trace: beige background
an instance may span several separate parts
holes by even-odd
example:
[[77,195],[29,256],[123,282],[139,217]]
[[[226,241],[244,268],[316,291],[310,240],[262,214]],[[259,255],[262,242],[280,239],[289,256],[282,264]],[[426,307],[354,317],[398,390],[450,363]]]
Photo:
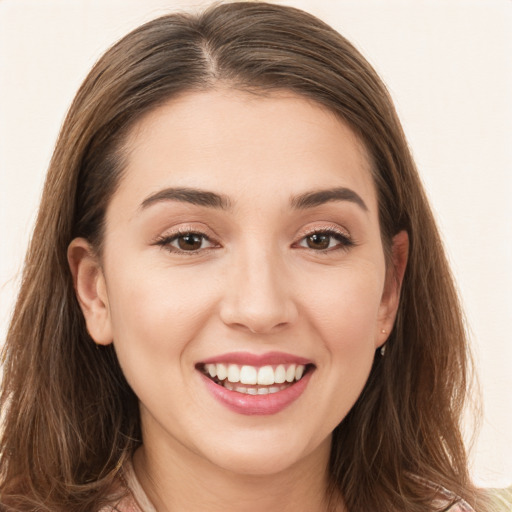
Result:
[[[437,215],[465,304],[481,377],[485,408],[484,426],[474,452],[473,474],[480,484],[499,486],[512,485],[512,224],[512,4],[511,0],[298,0],[281,2],[306,9],[327,21],[356,44],[380,73],[390,88]],[[96,59],[115,40],[140,23],[176,8],[196,8],[207,3],[199,1],[143,0],[0,0],[0,340],[4,337],[17,286],[23,255],[33,222],[45,172],[60,124],[75,91]]]

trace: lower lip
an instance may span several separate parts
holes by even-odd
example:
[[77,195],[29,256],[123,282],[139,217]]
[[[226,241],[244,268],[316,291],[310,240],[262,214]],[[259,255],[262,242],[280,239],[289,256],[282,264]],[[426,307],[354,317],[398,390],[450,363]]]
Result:
[[202,378],[210,392],[220,403],[232,411],[240,414],[251,415],[268,415],[275,414],[285,409],[301,396],[308,384],[310,377],[313,372],[309,370],[301,379],[285,389],[274,393],[263,395],[251,395],[229,390],[216,383],[201,373]]

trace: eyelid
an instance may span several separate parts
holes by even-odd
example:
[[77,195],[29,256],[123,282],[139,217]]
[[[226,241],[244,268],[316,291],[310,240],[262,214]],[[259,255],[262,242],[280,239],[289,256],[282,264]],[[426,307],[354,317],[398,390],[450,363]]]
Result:
[[297,233],[297,238],[301,238],[317,233],[323,233],[328,232],[338,234],[348,239],[352,238],[348,230],[332,224],[326,224],[322,225],[316,225],[312,227],[307,228],[303,228]]
[[[346,229],[330,224],[327,225],[315,226],[311,228],[301,230],[297,235],[296,242],[294,242],[293,246],[311,250],[317,253],[326,253],[335,250],[346,250],[356,245],[354,240],[350,233]],[[301,242],[308,237],[315,234],[326,234],[341,239],[335,247],[324,249],[313,249],[300,245]]]
[[[219,242],[217,242],[215,235],[210,235],[207,231],[211,231],[203,227],[198,228],[197,226],[189,225],[182,225],[166,231],[162,234],[157,236],[151,243],[151,245],[156,245],[172,253],[179,254],[185,254],[189,256],[196,255],[221,246]],[[170,244],[181,236],[189,235],[191,234],[201,236],[206,241],[211,242],[211,246],[190,251],[182,250]]]

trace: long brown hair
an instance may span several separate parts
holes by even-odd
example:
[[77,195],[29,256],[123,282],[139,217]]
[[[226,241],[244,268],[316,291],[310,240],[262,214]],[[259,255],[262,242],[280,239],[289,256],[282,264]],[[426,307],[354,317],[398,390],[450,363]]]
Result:
[[254,2],[219,4],[198,15],[171,14],[147,23],[118,42],[95,65],[78,92],[62,128],[50,166],[34,233],[26,258],[21,288],[3,352],[4,376],[1,393],[3,428],[1,440],[0,484],[1,502],[7,510],[84,511],[96,510],[104,500],[120,468],[142,441],[137,399],[123,377],[113,347],[97,347],[88,334],[75,295],[66,257],[68,243],[77,236],[86,237],[100,253],[105,210],[123,174],[123,145],[129,130],[143,115],[182,91],[211,89],[220,82],[239,89],[260,91],[289,90],[322,104],[348,123],[364,142],[372,159],[373,176],[378,195],[381,235],[385,249],[389,249],[393,235],[405,229],[410,237],[410,250],[397,321],[389,339],[385,358],[377,354],[367,385],[351,412],[334,431],[330,467],[332,497],[341,493],[349,511],[434,511],[432,482],[450,490],[477,507],[480,497],[470,482],[459,424],[468,386],[468,353],[461,311],[439,235],[390,97],[374,70],[348,41],[318,19],[294,8]]

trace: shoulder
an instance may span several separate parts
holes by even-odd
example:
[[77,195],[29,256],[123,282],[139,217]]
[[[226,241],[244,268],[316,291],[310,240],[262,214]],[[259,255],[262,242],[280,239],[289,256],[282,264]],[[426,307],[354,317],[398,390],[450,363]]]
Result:
[[475,512],[473,508],[463,500],[459,500],[447,509],[446,508],[446,512]]
[[123,498],[111,504],[101,508],[99,512],[143,512],[131,495],[128,495]]
[[464,500],[452,492],[447,490],[442,487],[436,486],[431,485],[431,487],[436,489],[437,497],[436,495],[435,505],[443,512],[475,512],[475,510]]
[[477,512],[468,503],[453,492],[431,481],[416,475],[410,475],[412,479],[421,484],[425,490],[429,490],[432,494],[432,506],[441,512]]
[[156,510],[150,502],[138,480],[131,464],[126,464],[123,468],[119,480],[119,485],[113,494],[109,504],[100,509],[99,512],[156,512]]

